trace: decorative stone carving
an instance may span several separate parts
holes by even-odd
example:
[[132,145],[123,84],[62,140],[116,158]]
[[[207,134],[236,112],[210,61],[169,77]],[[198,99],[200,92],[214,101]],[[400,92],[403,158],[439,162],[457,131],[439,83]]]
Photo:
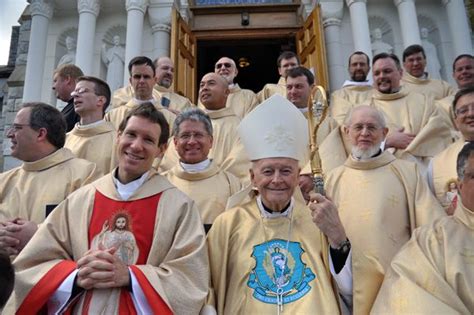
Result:
[[77,4],[78,10],[78,11],[80,14],[84,12],[88,12],[93,14],[97,17],[100,11],[100,4],[99,0],[78,0],[78,6]]
[[53,9],[54,11],[53,5],[51,2],[44,0],[32,0],[30,6],[31,10],[31,14],[32,16],[39,15],[46,17],[47,19],[51,19],[53,15]]
[[102,60],[107,67],[107,75],[106,80],[110,87],[111,91],[114,91],[119,88],[122,87],[124,72],[125,54],[125,50],[121,44],[120,36],[116,34],[113,38],[113,46],[107,50],[107,45],[104,43],[101,52],[101,56]]
[[422,45],[425,51],[426,58],[427,64],[425,69],[432,79],[441,79],[440,71],[441,67],[438,56],[436,48],[428,39],[428,34],[429,32],[427,28],[422,27],[420,31]]
[[134,10],[139,10],[143,12],[141,13],[145,13],[146,10],[148,5],[148,0],[126,0],[126,9],[127,11]]
[[67,53],[61,57],[61,58],[58,63],[58,66],[65,64],[73,64],[75,63],[76,49],[76,41],[73,37],[69,36],[67,36],[65,41],[66,45]]
[[373,56],[383,52],[389,53],[393,53],[393,48],[390,44],[386,43],[382,40],[382,32],[380,28],[375,28],[372,32],[373,41],[371,42]]

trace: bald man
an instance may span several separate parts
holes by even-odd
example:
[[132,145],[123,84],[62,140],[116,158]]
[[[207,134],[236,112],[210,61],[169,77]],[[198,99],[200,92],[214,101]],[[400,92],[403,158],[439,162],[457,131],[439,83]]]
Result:
[[238,74],[238,70],[235,63],[233,59],[226,57],[221,57],[216,63],[214,72],[220,75],[228,82],[229,88],[230,93],[227,98],[226,107],[231,108],[240,119],[241,119],[252,110],[256,107],[258,102],[256,95],[253,91],[246,89],[241,89],[238,83],[234,83],[234,80]]

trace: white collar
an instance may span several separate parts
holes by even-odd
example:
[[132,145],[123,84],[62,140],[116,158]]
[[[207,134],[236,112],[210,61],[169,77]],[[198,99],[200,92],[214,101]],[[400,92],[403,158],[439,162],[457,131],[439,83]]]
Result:
[[371,80],[364,81],[362,82],[358,82],[350,80],[346,80],[343,84],[342,88],[343,87],[350,86],[371,86],[372,84]]
[[118,169],[117,169],[115,174],[114,173],[113,180],[115,185],[118,193],[122,200],[128,200],[130,197],[132,195],[141,187],[147,178],[149,173],[149,171],[146,172],[139,178],[126,184],[122,184],[118,179],[116,176]]
[[79,129],[86,129],[95,127],[100,125],[106,122],[102,119],[95,122],[88,124],[83,125],[78,122],[77,121],[76,127]]
[[300,112],[304,114],[305,113],[309,111],[309,109],[307,107],[303,108],[299,108],[298,106],[298,109]]
[[269,219],[281,217],[289,217],[291,214],[293,210],[294,206],[294,201],[293,197],[291,198],[289,207],[284,211],[282,212],[276,212],[276,211],[271,213],[265,210],[261,198],[260,194],[257,198],[257,205],[260,211],[263,218],[267,218]]
[[201,172],[207,169],[211,163],[211,161],[210,159],[206,159],[202,161],[194,164],[188,164],[180,161],[179,163],[180,165],[184,170],[185,171],[189,173],[196,173]]
[[153,104],[157,103],[155,102],[157,101],[153,98],[152,98],[148,100],[140,100],[134,97],[133,99],[134,101],[135,102],[140,105],[144,103],[149,102]]

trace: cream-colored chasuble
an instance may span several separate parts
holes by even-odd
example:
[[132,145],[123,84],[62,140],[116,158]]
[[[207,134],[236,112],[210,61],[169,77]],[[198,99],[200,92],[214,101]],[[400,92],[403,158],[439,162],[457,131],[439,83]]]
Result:
[[212,286],[210,301],[215,303],[218,314],[278,314],[277,291],[280,288],[283,295],[282,300],[283,314],[339,314],[339,308],[336,296],[331,283],[331,278],[323,262],[323,255],[328,255],[321,250],[322,235],[312,221],[309,209],[297,200],[289,217],[263,218],[254,197],[249,203],[226,211],[217,218],[208,234],[208,240]]
[[194,106],[191,101],[187,98],[171,91],[171,90],[156,84],[154,87],[154,91],[153,93],[157,92],[160,98],[166,98],[170,100],[169,105],[169,109],[180,111],[180,112],[185,110],[185,109],[194,107]]
[[457,159],[459,153],[465,145],[465,140],[463,139],[458,140],[433,158],[431,162],[432,163],[431,172],[432,183],[436,197],[442,206],[446,209],[448,209],[454,196],[449,193],[450,189],[449,184],[452,182],[457,182],[457,173],[456,169]]
[[340,127],[332,130],[329,134],[320,145],[319,150],[323,172],[326,176],[332,170],[339,166],[344,164],[351,151],[351,145],[349,141],[348,136],[344,133],[343,128],[345,127]]
[[252,91],[247,89],[241,89],[238,84],[234,84],[234,86],[230,89],[230,93],[228,96],[226,103],[226,107],[232,108],[238,118],[239,116],[240,120],[257,106],[258,102],[256,94]]
[[409,239],[413,230],[417,227],[431,222],[437,217],[445,215],[443,210],[429,190],[425,180],[421,176],[415,163],[396,159],[393,155],[386,151],[380,155],[367,161],[357,161],[350,156],[343,166],[335,169],[328,175],[326,183],[326,193],[335,203],[338,209],[341,220],[352,246],[353,298],[353,314],[368,314],[384,277],[385,271],[394,255]]
[[399,92],[388,94],[384,94],[374,90],[370,104],[383,112],[387,121],[389,132],[404,127],[404,132],[416,134],[416,136],[405,150],[398,150],[394,153],[398,158],[409,159],[414,157],[421,162],[425,163],[425,158],[430,158],[445,149],[451,142],[451,132],[445,117],[440,113],[438,108],[433,103],[431,98],[422,94],[413,92],[409,93],[402,88]]
[[458,131],[455,123],[455,119],[453,110],[453,106],[452,104],[454,100],[454,95],[450,95],[442,99],[436,101],[435,103],[442,111],[444,115],[445,113],[446,118],[449,122],[449,124],[451,131],[451,135],[454,141],[462,137],[461,133]]
[[331,96],[330,107],[330,116],[337,121],[339,125],[343,125],[345,119],[347,114],[351,108],[357,105],[369,105],[370,101],[371,93],[373,92],[373,88],[371,86],[363,85],[356,85],[352,86],[347,86],[333,92]]
[[[114,109],[118,107],[126,105],[129,101],[133,99],[134,95],[133,87],[129,84],[126,86],[118,89],[113,92],[113,94],[110,106],[110,110]],[[161,103],[160,95],[158,91],[154,89],[152,93],[152,95],[155,100],[159,100]]]
[[276,84],[269,83],[265,85],[259,93],[257,93],[257,99],[259,104],[261,103],[275,94],[278,94],[286,98],[286,80],[284,77],[280,77],[278,83]]
[[415,230],[411,239],[395,257],[391,263],[371,312],[373,314],[473,314],[474,308],[474,212],[463,206],[460,200],[453,216],[440,218],[433,223]]
[[77,124],[67,135],[65,145],[75,156],[89,161],[95,163],[100,170],[105,174],[109,172],[116,167],[117,161],[115,149],[116,149],[116,135],[117,133],[111,122],[102,121],[99,125],[95,124],[92,126],[81,126]]
[[238,192],[241,188],[241,184],[237,177],[225,171],[221,171],[215,163],[211,161],[211,165],[205,170],[201,172],[191,173],[184,171],[185,170],[178,164],[165,174],[169,181],[195,201],[200,213],[203,224],[208,225],[212,224],[216,217],[224,211],[229,197]]
[[408,93],[416,92],[417,93],[421,93],[432,97],[436,100],[439,100],[455,93],[455,88],[451,86],[448,82],[440,80],[434,79],[423,79],[417,78],[411,75],[406,71],[404,71],[401,82],[401,84]]
[[69,149],[61,148],[44,158],[34,162],[24,162],[21,166],[1,174],[0,175],[0,220],[10,220],[18,217],[39,224],[43,222],[48,214],[71,193],[80,187],[93,181],[102,175],[94,163],[81,159],[76,158]]
[[[110,111],[105,115],[104,119],[111,122],[116,130],[118,130],[119,126],[122,121],[131,110],[139,105],[133,98],[129,102],[124,105],[114,109]],[[171,129],[173,125],[176,115],[169,110],[159,104],[155,102],[154,107],[163,114]]]
[[[115,203],[123,203],[125,210],[137,203],[145,203],[154,198],[160,199],[152,210],[144,206],[142,211],[157,211],[154,221],[145,223],[151,226],[151,231],[146,231],[151,237],[151,243],[146,242],[147,253],[139,253],[145,257],[145,263],[129,265],[130,272],[134,274],[146,296],[159,296],[174,314],[198,314],[208,293],[209,275],[208,258],[205,237],[198,211],[193,201],[179,191],[164,178],[151,171],[149,176],[143,185],[124,203],[119,196],[110,173],[68,197],[48,218],[15,261],[15,268],[17,272],[16,287],[7,307],[11,310],[9,314],[31,300],[30,292],[38,290],[43,278],[58,281],[49,271],[53,268],[59,272],[69,269],[74,270],[76,262],[90,249],[92,240],[88,237],[96,211],[100,216],[100,209],[95,209],[99,199],[113,207]],[[91,314],[119,314],[119,300],[122,301],[121,288],[89,290],[80,295],[72,314],[81,314],[86,304]],[[122,293],[134,295],[123,287]],[[133,226],[133,221],[131,227],[144,229],[144,226]],[[154,301],[149,299],[148,304],[153,305]],[[43,296],[47,300],[50,296]]]

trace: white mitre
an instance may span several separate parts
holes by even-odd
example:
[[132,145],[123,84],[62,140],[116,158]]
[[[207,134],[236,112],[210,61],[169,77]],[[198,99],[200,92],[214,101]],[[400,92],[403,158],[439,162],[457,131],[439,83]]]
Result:
[[249,158],[251,161],[267,158],[285,157],[298,160],[300,165],[304,165],[308,159],[309,151],[309,142],[308,125],[307,120],[301,112],[290,102],[285,98],[277,94],[275,94],[263,102],[247,115],[243,119],[238,128],[239,135]]

